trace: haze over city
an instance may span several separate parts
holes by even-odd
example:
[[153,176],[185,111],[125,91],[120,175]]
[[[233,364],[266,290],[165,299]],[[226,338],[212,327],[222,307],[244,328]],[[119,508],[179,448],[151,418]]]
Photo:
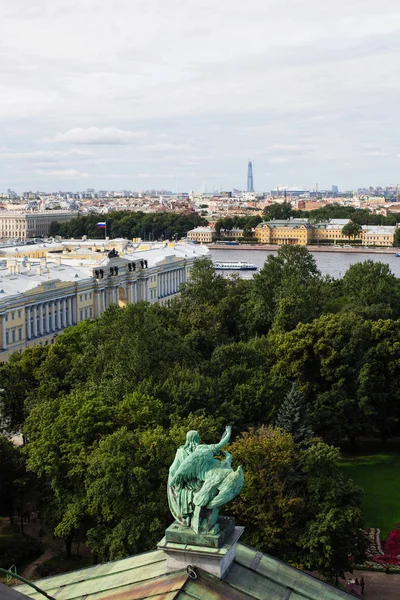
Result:
[[285,186],[330,188],[333,183],[343,189],[397,183],[400,155],[398,114],[400,8],[396,0],[327,0],[320,4],[309,0],[280,2],[268,0],[184,2],[180,0],[114,0],[54,0],[33,4],[27,0],[17,0],[1,7],[2,36],[0,42],[0,189],[81,189],[94,186],[98,189],[160,189],[185,190],[246,188],[246,161],[253,158],[256,190]]

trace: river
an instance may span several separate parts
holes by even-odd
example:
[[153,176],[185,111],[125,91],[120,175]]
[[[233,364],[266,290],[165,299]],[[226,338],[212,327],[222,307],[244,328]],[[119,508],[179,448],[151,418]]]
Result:
[[[392,272],[398,277],[400,277],[400,257],[396,257],[395,254],[363,253],[331,252],[313,252],[318,268],[323,275],[328,275],[338,278],[342,277],[350,266],[358,262],[369,260],[376,262],[382,262],[388,264]],[[264,250],[232,249],[226,250],[212,249],[209,254],[213,261],[244,261],[256,265],[260,270],[269,255],[276,254],[276,251]],[[258,271],[219,271],[224,274],[239,273],[241,277],[250,278]]]

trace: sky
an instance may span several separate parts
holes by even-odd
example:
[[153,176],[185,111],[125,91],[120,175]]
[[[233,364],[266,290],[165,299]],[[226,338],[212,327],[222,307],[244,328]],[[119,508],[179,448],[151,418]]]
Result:
[[169,189],[173,191],[246,189],[247,161],[254,160],[254,184],[259,192],[282,186],[328,189],[337,184],[341,190],[400,183],[400,4],[399,0],[168,0],[0,0],[0,190],[32,191],[81,190],[89,188],[115,190]]

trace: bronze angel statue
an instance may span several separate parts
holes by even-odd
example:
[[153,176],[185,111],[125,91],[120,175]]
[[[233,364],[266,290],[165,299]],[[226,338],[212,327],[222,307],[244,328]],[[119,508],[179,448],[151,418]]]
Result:
[[232,456],[227,452],[221,452],[222,448],[229,442],[231,434],[231,427],[227,427],[224,434],[219,443],[210,445],[200,444],[200,438],[197,431],[188,431],[185,444],[178,449],[174,461],[169,470],[168,487],[168,499],[171,512],[177,522],[184,526],[190,527],[197,533],[217,532],[216,525],[220,507],[233,499],[241,491],[244,481],[243,471],[240,465],[235,472],[232,468]]

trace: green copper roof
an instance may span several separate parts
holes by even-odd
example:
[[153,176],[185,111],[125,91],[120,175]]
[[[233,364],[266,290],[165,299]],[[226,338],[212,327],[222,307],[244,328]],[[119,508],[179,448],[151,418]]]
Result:
[[[244,545],[237,544],[236,558],[225,578],[221,580],[196,568],[197,579],[192,579],[186,571],[167,572],[165,553],[158,550],[111,563],[101,564],[81,570],[47,578],[34,583],[58,600],[229,600],[327,600],[351,598],[348,594],[328,585],[309,575],[292,567],[287,564]],[[45,598],[25,585],[16,587],[19,591],[36,600]]]

